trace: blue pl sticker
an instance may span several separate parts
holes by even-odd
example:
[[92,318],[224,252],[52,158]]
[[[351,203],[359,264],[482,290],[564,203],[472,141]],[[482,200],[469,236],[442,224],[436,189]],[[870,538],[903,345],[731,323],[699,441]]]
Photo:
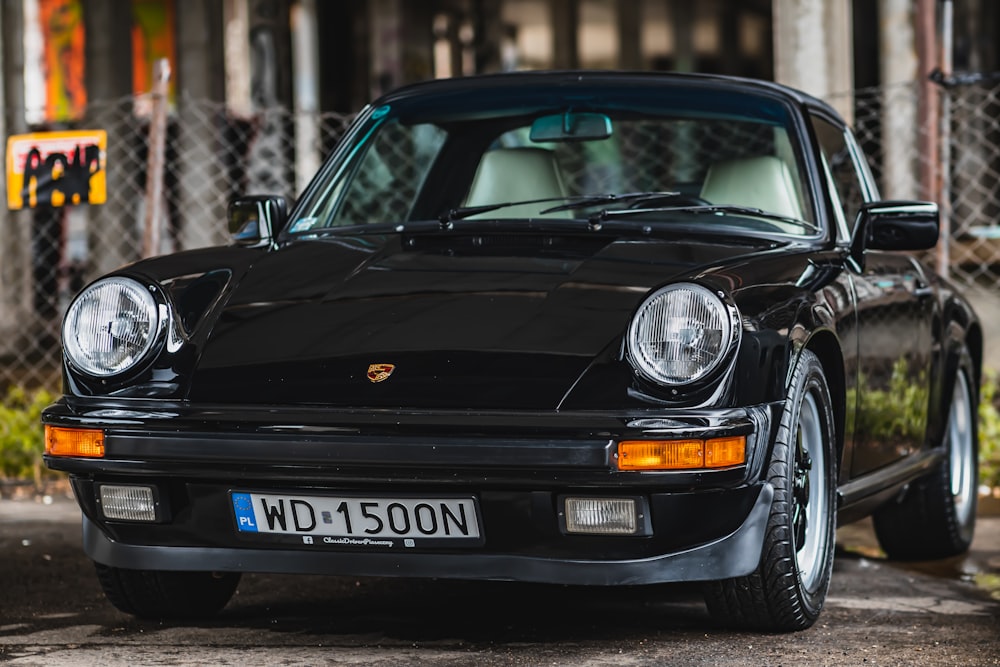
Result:
[[258,532],[252,505],[252,499],[250,494],[244,493],[231,493],[232,500],[237,521],[238,529],[243,532]]

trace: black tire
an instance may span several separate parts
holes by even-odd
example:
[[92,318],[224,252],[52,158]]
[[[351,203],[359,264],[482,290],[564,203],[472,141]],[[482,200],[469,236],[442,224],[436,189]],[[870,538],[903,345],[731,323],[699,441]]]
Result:
[[217,613],[228,603],[235,591],[240,579],[240,573],[185,572],[123,569],[95,563],[99,580],[106,596],[113,605],[123,612],[147,619],[189,619],[209,617]]
[[926,560],[950,557],[966,552],[971,544],[974,532],[977,500],[978,468],[978,391],[973,380],[972,363],[968,353],[963,351],[956,373],[942,445],[945,455],[941,465],[928,475],[910,485],[903,495],[876,510],[873,518],[876,535],[882,548],[889,558],[897,560]]
[[811,351],[803,351],[794,373],[770,460],[767,476],[774,492],[760,563],[755,571],[748,576],[707,583],[704,589],[706,604],[713,618],[727,627],[779,632],[801,630],[812,626],[823,608],[831,576],[835,543],[836,439],[831,397],[821,363]]

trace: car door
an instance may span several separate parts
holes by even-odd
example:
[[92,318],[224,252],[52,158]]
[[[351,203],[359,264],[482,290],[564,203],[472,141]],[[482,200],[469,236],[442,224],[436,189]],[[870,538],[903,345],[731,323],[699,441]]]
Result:
[[[909,254],[868,250],[859,266],[853,266],[851,272],[856,301],[856,353],[854,367],[847,370],[854,375],[856,391],[848,395],[848,439],[853,438],[853,446],[845,463],[852,478],[891,464],[924,444],[929,400],[929,377],[932,354],[932,324],[936,307],[928,275],[918,261]],[[847,131],[824,118],[813,116],[813,125],[829,180],[837,214],[842,214],[848,238],[853,233],[862,203],[878,197],[860,151]],[[851,404],[855,405],[854,420],[850,422]]]

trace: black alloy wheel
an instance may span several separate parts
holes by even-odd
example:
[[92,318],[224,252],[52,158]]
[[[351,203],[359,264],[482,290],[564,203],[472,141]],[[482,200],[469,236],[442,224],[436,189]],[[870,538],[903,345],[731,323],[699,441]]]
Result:
[[822,365],[814,353],[805,350],[801,354],[793,376],[767,473],[768,481],[775,489],[759,566],[751,575],[707,583],[704,591],[707,605],[712,617],[727,627],[780,632],[806,629],[813,624],[822,610],[831,577],[835,542],[836,438],[832,402]]

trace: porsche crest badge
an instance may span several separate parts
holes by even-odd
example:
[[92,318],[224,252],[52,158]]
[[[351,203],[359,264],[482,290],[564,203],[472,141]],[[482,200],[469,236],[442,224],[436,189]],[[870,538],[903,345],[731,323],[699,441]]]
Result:
[[394,364],[375,363],[377,364],[372,364],[368,367],[367,376],[372,383],[377,383],[382,382],[388,379],[396,368]]

